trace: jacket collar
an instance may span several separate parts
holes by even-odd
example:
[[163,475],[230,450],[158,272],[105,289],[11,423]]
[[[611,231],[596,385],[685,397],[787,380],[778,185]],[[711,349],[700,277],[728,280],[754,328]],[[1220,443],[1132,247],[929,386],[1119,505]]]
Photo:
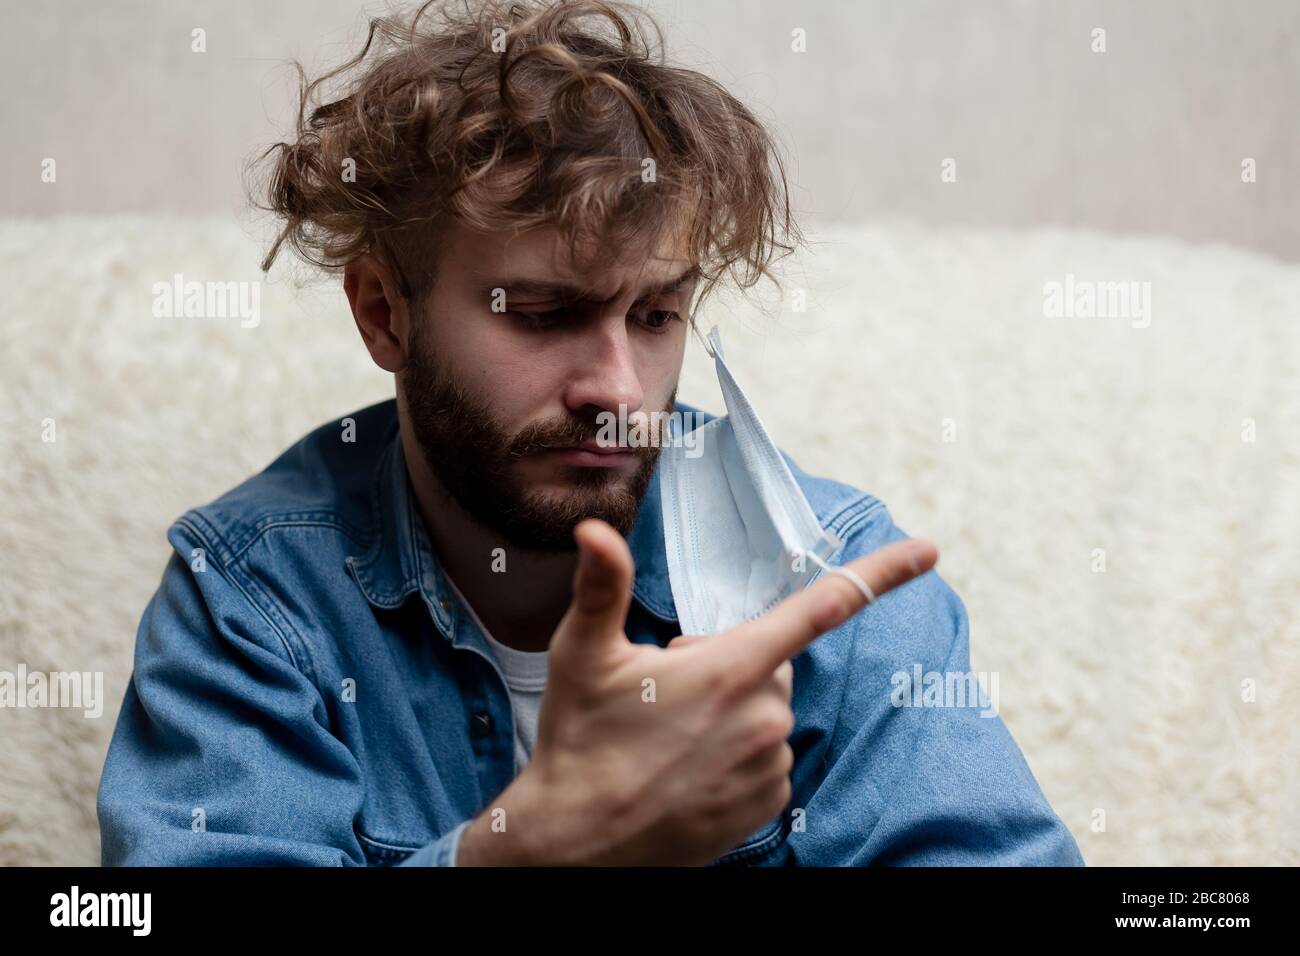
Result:
[[[391,609],[401,606],[414,591],[423,590],[438,629],[449,638],[453,635],[457,601],[429,538],[418,509],[407,470],[398,424],[395,417],[376,465],[371,487],[371,544],[361,553],[346,556],[345,564],[369,602],[376,607]],[[647,612],[664,621],[677,622],[668,573],[659,487],[659,473],[656,467],[628,541],[635,565],[633,597]]]

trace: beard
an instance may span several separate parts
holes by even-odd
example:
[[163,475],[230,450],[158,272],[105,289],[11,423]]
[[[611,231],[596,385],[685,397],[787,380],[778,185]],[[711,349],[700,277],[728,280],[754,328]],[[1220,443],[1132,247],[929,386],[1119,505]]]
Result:
[[[555,470],[565,489],[546,492],[533,488],[517,474],[514,465],[525,456],[552,448],[572,447],[596,438],[600,430],[596,411],[587,419],[570,416],[533,422],[512,436],[486,405],[453,381],[428,353],[418,324],[412,333],[402,387],[414,435],[429,466],[453,500],[480,525],[501,535],[510,545],[530,551],[561,552],[577,550],[572,529],[585,518],[601,518],[626,538],[635,522],[661,450],[661,442],[629,449],[637,458],[637,469],[630,475],[620,469],[561,465]],[[664,412],[673,410],[676,392],[675,387]]]

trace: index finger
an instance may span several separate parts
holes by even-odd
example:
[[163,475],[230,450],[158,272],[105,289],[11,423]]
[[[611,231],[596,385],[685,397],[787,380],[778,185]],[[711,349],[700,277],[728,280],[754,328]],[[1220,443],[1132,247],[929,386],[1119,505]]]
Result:
[[[713,644],[731,657],[731,666],[742,672],[747,680],[755,683],[763,681],[784,661],[794,657],[820,636],[863,610],[870,602],[856,584],[837,573],[828,573],[812,585],[786,599],[766,614],[718,635]],[[909,539],[891,544],[843,566],[843,570],[854,573],[864,581],[876,598],[926,572],[937,562],[938,553],[934,543],[924,539]]]

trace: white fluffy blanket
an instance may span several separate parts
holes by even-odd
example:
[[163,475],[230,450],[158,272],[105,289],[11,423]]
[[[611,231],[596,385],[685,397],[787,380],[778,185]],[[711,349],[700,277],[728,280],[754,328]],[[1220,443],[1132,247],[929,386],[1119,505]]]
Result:
[[[813,232],[815,245],[787,270],[792,296],[757,304],[721,299],[704,319],[722,324],[727,352],[775,439],[808,470],[852,483],[884,499],[903,529],[939,543],[941,571],[970,609],[974,669],[999,672],[1000,712],[1090,864],[1300,864],[1300,268],[1230,248],[1068,231],[941,230],[894,222]],[[163,531],[178,514],[243,480],[312,426],[392,394],[392,379],[370,365],[336,283],[299,289],[279,270],[261,289],[260,321],[155,317],[153,284],[174,279],[256,280],[260,242],[230,222],[114,218],[0,225],[4,315],[0,378],[0,669],[103,671],[105,707],[98,719],[61,709],[0,709],[0,864],[98,863],[95,787],[130,668],[135,629],[168,555]],[[1071,281],[1149,281],[1150,317],[1048,317],[1043,286]],[[679,398],[722,412],[710,361],[693,343]]]

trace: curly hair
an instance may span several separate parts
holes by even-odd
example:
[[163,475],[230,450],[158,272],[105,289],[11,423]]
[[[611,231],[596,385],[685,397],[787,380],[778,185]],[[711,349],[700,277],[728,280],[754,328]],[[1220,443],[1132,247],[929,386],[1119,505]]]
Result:
[[[662,31],[643,10],[617,0],[430,0],[411,13],[371,19],[365,45],[357,56],[310,82],[296,60],[300,104],[292,142],[274,144],[251,167],[269,167],[269,178],[254,189],[268,200],[254,203],[284,221],[261,266],[267,271],[286,242],[305,261],[335,272],[360,255],[371,252],[392,269],[402,295],[415,302],[424,296],[435,279],[439,231],[451,217],[482,230],[522,230],[545,225],[558,227],[576,257],[579,243],[598,251],[583,263],[600,266],[636,242],[656,243],[669,231],[687,227],[688,254],[702,279],[701,300],[727,272],[745,289],[755,284],[802,239],[792,218],[783,164],[771,135],[742,103],[705,75],[666,64]],[[654,45],[641,17],[653,28]]]

